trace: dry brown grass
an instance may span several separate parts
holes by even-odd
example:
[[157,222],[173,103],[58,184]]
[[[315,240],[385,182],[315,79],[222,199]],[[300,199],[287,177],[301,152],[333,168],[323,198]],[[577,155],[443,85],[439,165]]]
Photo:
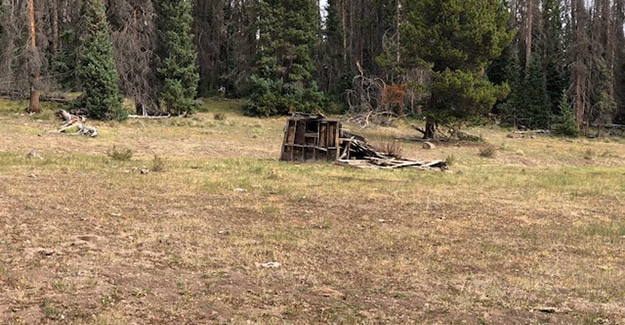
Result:
[[[423,150],[418,143],[402,142],[404,157],[428,160],[455,157],[450,172],[359,170],[328,164],[291,164],[278,161],[284,119],[251,119],[229,112],[227,120],[214,120],[211,109],[193,119],[96,123],[101,133],[96,139],[50,133],[57,121],[7,113],[0,114],[0,324],[409,324],[593,324],[625,322],[625,228],[624,213],[625,175],[622,140],[569,140],[540,137],[533,139],[507,139],[505,131],[489,128],[469,130],[497,148],[497,155],[486,160],[478,155],[481,144],[464,143],[438,144],[434,150]],[[368,129],[362,133],[376,141],[390,141],[398,135],[413,135],[408,127]],[[105,152],[114,146],[133,150],[131,161],[109,159]],[[140,174],[140,169],[150,169],[155,156],[166,162],[163,172]],[[30,161],[25,155],[35,148],[44,158]],[[280,262],[279,268],[263,268],[260,264],[271,261]],[[586,159],[589,148],[594,152],[592,159]]]

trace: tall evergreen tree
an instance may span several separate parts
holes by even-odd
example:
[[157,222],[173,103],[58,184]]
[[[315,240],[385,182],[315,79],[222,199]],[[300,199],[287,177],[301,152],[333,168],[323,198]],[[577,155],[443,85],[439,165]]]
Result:
[[402,27],[401,39],[411,41],[401,43],[404,50],[402,57],[405,64],[409,66],[428,64],[432,67],[432,81],[430,98],[425,106],[426,122],[425,138],[433,137],[436,124],[443,123],[459,124],[476,115],[484,114],[490,110],[497,98],[504,98],[509,88],[505,85],[495,86],[485,77],[485,68],[489,61],[499,56],[501,52],[511,41],[513,34],[507,27],[508,15],[500,0],[422,0],[405,3],[406,22]]
[[103,0],[86,0],[82,9],[83,29],[80,40],[82,47],[79,54],[77,73],[83,93],[77,100],[76,105],[86,109],[91,117],[104,120],[122,120],[128,117],[124,110],[118,88],[118,76],[115,66],[109,28],[105,12]]
[[520,106],[519,113],[517,117],[518,122],[531,129],[541,128],[546,129],[550,127],[550,122],[551,110],[549,106],[545,83],[545,78],[540,57],[536,52],[531,55],[529,68],[523,83],[523,88],[521,92],[523,99],[519,102]]
[[326,13],[327,11],[324,28],[324,36],[321,43],[322,48],[320,52],[320,69],[317,69],[316,75],[320,86],[326,93],[335,98],[343,98],[345,91],[350,85],[352,75],[349,73],[350,69],[348,65],[344,43],[344,36],[341,23],[340,8],[341,2],[338,0],[327,0]]
[[575,120],[575,117],[567,95],[566,91],[562,91],[561,98],[559,104],[559,115],[555,117],[555,122],[552,127],[551,130],[554,135],[561,136],[574,137],[578,137],[580,133],[580,130]]
[[255,74],[252,78],[252,95],[246,109],[247,114],[266,116],[285,114],[290,110],[303,111],[310,111],[323,108],[325,96],[318,88],[312,77],[312,73],[315,67],[311,54],[316,45],[317,17],[317,7],[313,1],[307,0],[288,1],[284,0],[271,0],[258,3],[258,18],[259,45],[257,56]]
[[560,111],[560,105],[562,93],[567,87],[568,79],[566,63],[566,57],[567,49],[565,43],[565,32],[562,20],[562,13],[559,0],[543,0],[543,14],[544,37],[543,42],[544,46],[542,59],[545,73],[545,84],[550,111],[557,115]]
[[187,0],[162,0],[160,4],[161,25],[160,26],[164,51],[162,62],[159,72],[163,81],[162,98],[168,112],[174,114],[193,113],[196,107],[195,100],[199,79],[196,62],[197,54],[194,46],[192,30],[192,2]]
[[502,51],[501,56],[493,60],[487,71],[488,76],[490,81],[497,85],[499,85],[507,83],[510,87],[510,93],[505,99],[498,101],[493,109],[494,113],[499,115],[501,123],[505,125],[516,125],[519,110],[522,106],[520,102],[523,97],[521,93],[523,88],[522,82],[520,78],[520,63],[518,53],[511,44]]

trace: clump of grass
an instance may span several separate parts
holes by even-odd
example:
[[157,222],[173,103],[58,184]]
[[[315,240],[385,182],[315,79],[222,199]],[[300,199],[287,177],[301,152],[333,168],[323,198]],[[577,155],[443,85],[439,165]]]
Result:
[[455,164],[456,160],[456,157],[453,155],[449,155],[445,160],[446,163],[448,167],[449,167]]
[[586,225],[582,228],[583,233],[589,236],[599,236],[604,237],[615,238],[625,236],[625,222],[619,221],[613,221],[608,223],[596,222],[590,223]]
[[223,121],[227,119],[227,115],[225,113],[221,112],[219,113],[215,113],[214,115],[214,119],[219,121]]
[[122,149],[118,150],[114,145],[113,148],[109,150],[106,151],[106,155],[110,158],[114,160],[121,161],[127,161],[131,159],[133,155],[133,151],[130,149]]
[[584,159],[588,160],[592,160],[596,155],[596,154],[592,148],[588,148],[584,153]]
[[605,158],[620,158],[620,156],[610,151],[604,151],[600,156],[600,157]]
[[497,150],[497,149],[494,145],[490,144],[483,147],[479,150],[479,156],[481,157],[490,158],[494,157]]
[[161,172],[165,170],[165,163],[164,159],[159,156],[155,154],[154,155],[152,161],[151,171],[156,172]]
[[403,146],[397,141],[384,141],[374,145],[375,150],[387,156],[394,157],[400,160],[403,156]]

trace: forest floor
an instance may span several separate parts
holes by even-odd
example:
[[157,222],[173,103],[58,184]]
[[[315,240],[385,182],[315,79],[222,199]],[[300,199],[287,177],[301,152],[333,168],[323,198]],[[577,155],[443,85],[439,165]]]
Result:
[[[206,111],[193,118],[115,122],[86,122],[99,128],[99,137],[93,138],[51,132],[60,126],[49,107],[43,114],[31,116],[20,113],[27,103],[0,102],[0,324],[625,324],[625,139],[565,139],[541,136],[533,138],[506,138],[509,131],[494,127],[470,128],[468,132],[482,137],[484,142],[437,143],[436,149],[426,150],[417,142],[401,142],[405,157],[424,160],[447,159],[452,163],[448,171],[390,170],[363,170],[326,163],[297,164],[278,161],[285,118],[255,119],[230,111],[231,101],[206,102]],[[375,143],[416,135],[406,122],[394,128],[350,128]],[[43,159],[26,157],[33,148]],[[129,160],[119,160],[124,153],[133,153]],[[481,155],[490,145],[492,156]]]

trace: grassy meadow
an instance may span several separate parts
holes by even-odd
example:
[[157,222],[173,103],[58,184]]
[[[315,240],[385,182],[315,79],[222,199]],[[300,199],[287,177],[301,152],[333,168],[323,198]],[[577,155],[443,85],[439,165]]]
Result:
[[[205,100],[202,112],[191,118],[113,122],[86,121],[100,130],[97,138],[57,133],[60,123],[53,114],[57,106],[48,106],[40,116],[23,114],[26,102],[0,100],[0,324],[523,324],[625,324],[625,138],[568,139],[539,135],[533,138],[507,138],[510,131],[493,126],[467,129],[485,141],[436,143],[436,149],[424,150],[419,142],[400,141],[404,157],[426,160],[447,159],[451,166],[448,171],[390,170],[363,170],[326,163],[290,163],[278,161],[285,118],[257,119],[241,115],[238,101]],[[396,127],[362,129],[349,125],[343,126],[375,143],[387,143],[399,137],[419,136],[408,126],[416,121],[400,121]],[[34,149],[42,159],[26,157]]]

